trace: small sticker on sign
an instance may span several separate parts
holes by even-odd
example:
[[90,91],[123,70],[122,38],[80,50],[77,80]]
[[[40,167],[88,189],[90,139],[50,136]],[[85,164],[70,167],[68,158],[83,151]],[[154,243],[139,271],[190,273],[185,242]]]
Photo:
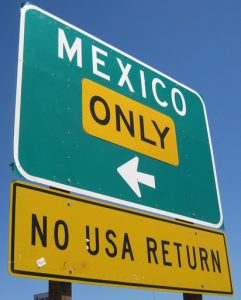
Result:
[[44,267],[42,266],[46,265],[46,262],[43,256],[42,258],[38,259],[37,262],[38,267]]

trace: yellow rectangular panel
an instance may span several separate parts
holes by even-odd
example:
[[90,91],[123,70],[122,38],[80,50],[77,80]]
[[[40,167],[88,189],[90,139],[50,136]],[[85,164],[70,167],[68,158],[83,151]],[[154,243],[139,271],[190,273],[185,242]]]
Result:
[[91,135],[104,140],[135,151],[164,162],[177,166],[179,162],[175,126],[173,120],[169,117],[160,112],[148,107],[125,96],[94,82],[87,79],[83,79],[82,84],[82,113],[84,130]]
[[84,282],[88,283],[129,287],[178,291],[189,293],[231,295],[233,292],[225,239],[225,235],[221,232],[155,216],[87,199],[54,190],[14,181],[11,188],[11,202],[9,252],[9,270],[12,275],[70,282]]

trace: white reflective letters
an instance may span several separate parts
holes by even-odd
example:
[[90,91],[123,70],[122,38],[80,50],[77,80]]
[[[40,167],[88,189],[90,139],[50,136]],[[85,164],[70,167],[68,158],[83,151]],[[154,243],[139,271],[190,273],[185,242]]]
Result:
[[[89,51],[92,59],[92,73],[110,82],[119,73],[116,67],[121,71],[119,81],[114,80],[112,84],[116,84],[121,88],[127,86],[130,92],[138,94],[143,98],[153,102],[153,97],[158,105],[162,108],[166,108],[171,104],[174,110],[179,116],[184,117],[187,111],[185,98],[181,91],[177,88],[167,88],[163,80],[157,77],[149,78],[145,73],[145,68],[136,69],[136,64],[123,63],[121,59],[117,57],[109,57],[108,52],[92,44],[91,47],[85,48],[84,51]],[[82,40],[77,36],[72,44],[68,41],[65,33],[63,29],[59,28],[58,31],[58,57],[63,60],[66,55],[70,63],[76,55],[76,66],[82,68],[84,63],[82,53],[83,49]],[[132,72],[132,83],[129,77],[130,72]],[[165,99],[162,92],[166,88]]]
[[64,58],[64,48],[66,52],[70,62],[71,62],[75,54],[77,54],[77,65],[78,67],[82,67],[82,40],[78,38],[76,38],[71,48],[66,38],[64,30],[63,30],[59,28],[58,31],[58,57],[62,59]]
[[127,64],[124,68],[124,66],[122,62],[118,57],[117,60],[117,61],[119,65],[122,72],[122,75],[118,83],[118,84],[121,88],[124,84],[126,82],[130,91],[133,92],[134,92],[134,90],[130,81],[128,77],[128,75],[132,66],[128,63]]
[[158,78],[154,78],[152,81],[152,91],[155,99],[159,105],[163,107],[167,107],[168,105],[169,104],[165,101],[161,101],[157,94],[157,92],[156,88],[157,84],[160,84],[162,88],[166,88],[165,84]]
[[100,54],[103,56],[108,57],[108,53],[105,51],[101,49],[96,47],[97,46],[92,45],[92,54],[93,72],[94,74],[107,80],[110,81],[110,76],[104,73],[99,70],[98,69],[98,65],[105,67],[105,61],[99,58],[97,55]]

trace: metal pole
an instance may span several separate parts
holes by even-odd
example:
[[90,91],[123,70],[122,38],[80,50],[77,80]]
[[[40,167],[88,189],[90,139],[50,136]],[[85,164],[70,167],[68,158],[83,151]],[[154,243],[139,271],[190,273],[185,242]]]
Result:
[[[183,300],[202,300],[203,298],[202,299],[202,294],[187,294],[183,293]],[[194,224],[191,222],[189,222],[177,219],[177,220],[185,223]]]
[[202,295],[196,294],[185,294],[184,292],[183,296],[183,300],[202,300]]
[[[72,284],[70,283],[54,281],[49,281],[49,300],[72,300]],[[50,187],[50,189],[54,189],[58,191],[64,192],[69,194],[71,192],[52,187]]]
[[61,282],[53,281],[49,281],[49,300],[72,300],[72,288],[71,283]]

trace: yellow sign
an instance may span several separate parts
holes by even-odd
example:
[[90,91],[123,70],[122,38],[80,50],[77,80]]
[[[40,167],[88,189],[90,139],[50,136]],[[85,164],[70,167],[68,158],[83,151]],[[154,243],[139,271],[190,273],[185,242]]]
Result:
[[123,208],[110,205],[61,192],[19,182],[13,182],[11,189],[11,200],[9,270],[12,275],[31,277],[72,282],[82,282],[98,284],[153,289],[161,289],[191,293],[232,295],[233,292],[226,246],[225,237],[223,233],[181,222],[169,220]]
[[129,98],[116,92],[87,79],[83,79],[82,86],[82,96],[83,124],[84,130],[89,134],[107,141],[138,152],[167,163],[177,166],[179,162],[176,137],[175,126],[173,120],[169,117],[159,112]]

